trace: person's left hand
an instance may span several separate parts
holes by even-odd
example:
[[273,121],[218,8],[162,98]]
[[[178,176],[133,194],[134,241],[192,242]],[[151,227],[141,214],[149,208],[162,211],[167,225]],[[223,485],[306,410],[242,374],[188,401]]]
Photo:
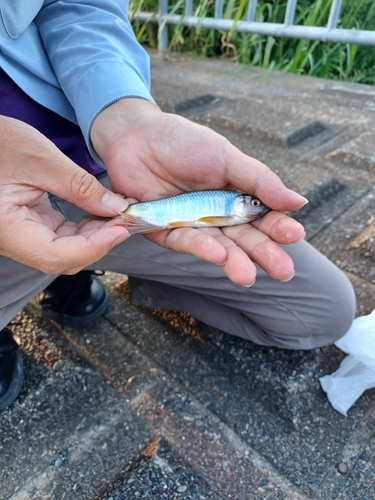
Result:
[[125,228],[116,226],[115,219],[107,222],[85,220],[77,224],[66,220],[61,212],[52,208],[47,193],[51,193],[76,205],[86,211],[93,212],[104,217],[113,217],[128,206],[127,201],[103,187],[97,179],[70,160],[49,140],[37,130],[21,121],[0,115],[0,162],[1,166],[0,187],[0,255],[48,274],[73,274],[104,257],[114,246],[126,240],[130,235]]
[[283,212],[300,209],[307,202],[302,196],[286,188],[278,176],[262,163],[242,153],[223,137],[211,130],[179,116],[163,113],[155,104],[139,99],[123,99],[111,105],[98,115],[91,129],[91,139],[94,147],[105,163],[112,186],[115,192],[143,201],[161,198],[182,192],[206,189],[236,189],[259,198],[273,210],[262,218],[250,224],[221,228],[196,229],[192,228],[179,228],[146,235],[149,239],[162,246],[178,252],[192,254],[204,260],[220,265],[231,281],[249,287],[256,279],[256,263],[275,279],[286,281],[294,276],[293,262],[280,245],[295,243],[304,237],[304,229],[298,222],[286,216]]

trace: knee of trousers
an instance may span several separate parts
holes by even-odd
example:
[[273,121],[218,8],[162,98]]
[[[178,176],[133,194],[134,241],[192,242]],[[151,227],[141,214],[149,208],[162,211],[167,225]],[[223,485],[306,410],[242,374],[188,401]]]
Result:
[[[304,349],[309,349],[331,345],[343,336],[349,329],[355,316],[356,308],[356,301],[353,287],[346,274],[306,242],[291,246],[290,253],[296,265],[296,275],[287,287],[285,294],[279,289],[279,299],[285,307],[285,311],[289,311],[290,324],[283,323],[283,335],[286,336],[288,331],[290,336],[295,340],[296,348],[300,349],[302,343]],[[277,331],[274,327],[273,331]]]
[[356,303],[355,294],[352,286],[348,279],[343,275],[341,282],[341,286],[337,286],[331,290],[331,294],[323,296],[316,302],[315,306],[309,313],[306,325],[310,332],[311,348],[323,347],[333,344],[347,333],[355,317],[356,307]]
[[[302,296],[288,296],[282,299],[281,297],[269,307],[269,315],[261,318],[252,315],[246,316],[246,321],[244,325],[244,331],[249,330],[249,334],[241,335],[260,344],[295,350],[305,350],[332,345],[348,331],[355,316],[356,303],[354,291],[348,279],[342,274],[333,291],[329,286],[320,288]],[[251,332],[255,328],[257,332]]]

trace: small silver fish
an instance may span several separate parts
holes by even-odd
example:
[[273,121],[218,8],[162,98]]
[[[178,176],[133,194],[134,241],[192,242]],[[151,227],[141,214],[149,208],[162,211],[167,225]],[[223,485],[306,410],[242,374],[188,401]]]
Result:
[[238,192],[225,190],[204,190],[183,193],[166,198],[132,204],[116,218],[121,219],[121,224],[127,228],[130,234],[146,233],[181,227],[221,227],[241,224],[249,222],[263,216],[271,210],[256,197]]

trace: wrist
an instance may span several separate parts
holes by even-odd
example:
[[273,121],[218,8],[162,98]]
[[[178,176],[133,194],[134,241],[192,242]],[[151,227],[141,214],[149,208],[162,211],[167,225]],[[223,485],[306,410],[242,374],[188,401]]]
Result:
[[127,135],[137,127],[145,120],[156,113],[163,113],[155,103],[139,98],[127,98],[121,99],[106,107],[95,119],[91,127],[90,136],[91,141],[95,150],[105,163],[106,154],[112,144],[121,136],[125,134]]

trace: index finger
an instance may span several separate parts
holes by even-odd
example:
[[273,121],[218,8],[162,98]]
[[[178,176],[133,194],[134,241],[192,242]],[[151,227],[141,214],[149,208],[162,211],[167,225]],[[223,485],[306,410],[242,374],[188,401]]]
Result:
[[264,164],[256,159],[246,155],[230,144],[226,151],[226,156],[225,160],[226,168],[226,176],[227,182],[242,191],[260,198],[260,200],[274,210],[283,211],[293,211],[298,210],[304,206],[308,201],[306,198],[286,187],[277,174]]

